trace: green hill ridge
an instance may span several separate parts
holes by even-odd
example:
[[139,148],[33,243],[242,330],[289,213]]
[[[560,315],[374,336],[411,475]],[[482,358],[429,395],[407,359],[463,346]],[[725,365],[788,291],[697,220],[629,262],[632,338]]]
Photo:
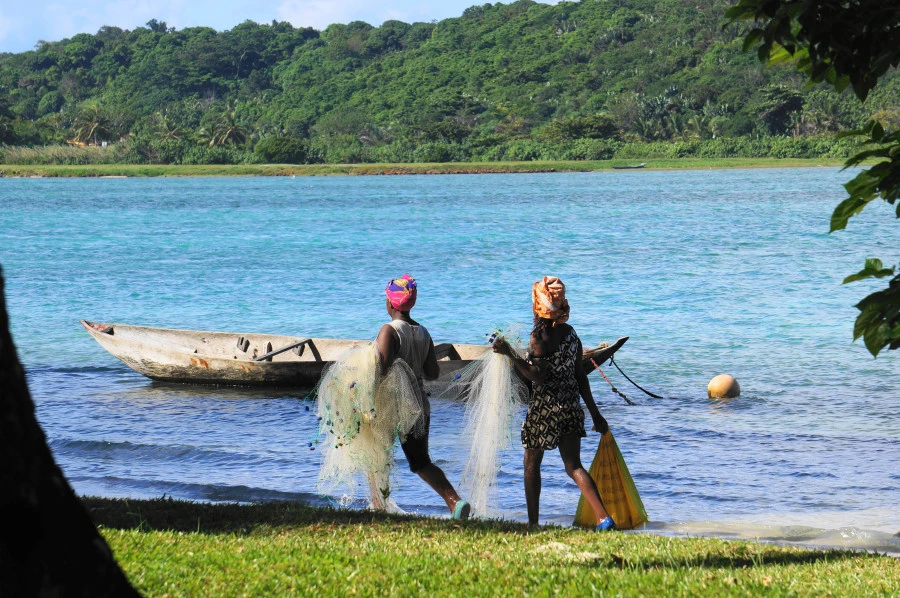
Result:
[[[851,142],[833,140],[833,132],[856,128],[875,115],[888,125],[900,125],[900,78],[891,72],[863,106],[848,94],[804,86],[804,79],[789,67],[760,67],[754,53],[743,53],[741,25],[723,25],[730,2],[722,0],[586,0],[549,5],[523,0],[470,7],[459,17],[431,23],[388,21],[377,27],[361,22],[334,24],[321,31],[280,22],[261,24],[247,21],[221,33],[204,26],[177,30],[155,20],[131,31],[113,27],[55,42],[40,42],[34,51],[0,56],[0,159],[8,163],[89,163],[93,162],[194,164],[330,162],[334,163],[608,159],[614,157],[844,157]],[[99,152],[83,152],[74,147],[24,151],[27,146],[61,146],[66,144],[110,146]]]

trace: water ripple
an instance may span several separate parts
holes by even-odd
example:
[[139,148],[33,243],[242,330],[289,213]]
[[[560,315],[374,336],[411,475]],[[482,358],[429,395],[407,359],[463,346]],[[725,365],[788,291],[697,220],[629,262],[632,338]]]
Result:
[[[202,387],[148,382],[101,349],[77,323],[82,318],[191,329],[248,331],[371,339],[385,316],[381,292],[387,279],[409,270],[421,283],[417,314],[438,341],[483,343],[485,332],[514,324],[529,329],[531,283],[544,273],[557,275],[567,282],[573,324],[587,346],[629,335],[615,362],[636,382],[666,399],[647,398],[609,365],[602,368],[612,383],[638,405],[627,406],[595,372],[590,376],[595,397],[609,423],[659,533],[716,525],[722,535],[743,517],[758,517],[758,536],[841,542],[835,529],[900,531],[895,512],[900,440],[896,351],[872,359],[861,343],[851,343],[855,305],[872,284],[840,285],[844,274],[858,271],[861,258],[897,245],[877,205],[839,235],[827,234],[830,209],[844,197],[840,169],[762,170],[423,177],[343,177],[304,179],[153,179],[116,181],[0,179],[0,251],[13,333],[41,422],[61,467],[79,492],[113,496],[171,496],[205,500],[265,500],[298,496],[315,499],[320,454],[308,449],[318,427],[307,393],[285,390]],[[453,482],[458,481],[468,448],[459,438],[464,405],[433,394],[431,453]],[[569,524],[579,495],[555,451],[544,458],[541,514],[544,521]],[[495,501],[508,518],[525,519],[519,437],[522,408],[503,456]],[[395,497],[405,510],[445,516],[442,501],[408,470],[398,449]],[[718,373],[730,373],[739,379],[744,394],[728,402],[707,399],[706,384]],[[398,212],[415,225],[415,243],[394,243]],[[583,462],[591,462],[599,437],[593,433],[582,443]],[[818,531],[795,531],[794,525],[808,525]]]

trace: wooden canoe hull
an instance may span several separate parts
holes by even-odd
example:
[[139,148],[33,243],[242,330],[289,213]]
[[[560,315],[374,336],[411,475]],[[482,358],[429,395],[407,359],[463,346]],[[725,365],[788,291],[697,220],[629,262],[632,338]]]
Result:
[[[224,385],[314,388],[324,369],[348,349],[366,344],[371,341],[282,336],[278,335],[182,330],[120,324],[105,324],[82,320],[81,324],[102,347],[135,371],[154,380],[179,383]],[[479,345],[442,343],[435,346],[440,374],[436,384],[449,382],[453,375],[489,350],[489,345]],[[609,359],[629,338],[623,337],[611,344],[584,351],[583,363],[586,373],[593,371],[592,359],[599,365]],[[301,351],[296,349],[279,353],[259,362],[254,359],[305,340]]]
[[[269,386],[311,388],[316,385],[324,368],[345,351],[370,341],[318,338],[310,338],[302,353],[288,351],[274,356],[265,361],[254,361],[256,357],[295,343],[306,338],[275,335],[182,330],[118,324],[105,324],[81,320],[81,324],[101,346],[135,371],[152,379],[169,382],[247,386]],[[443,344],[435,346],[439,359],[440,379],[449,379],[452,373],[464,367],[480,356],[489,346],[454,344]]]

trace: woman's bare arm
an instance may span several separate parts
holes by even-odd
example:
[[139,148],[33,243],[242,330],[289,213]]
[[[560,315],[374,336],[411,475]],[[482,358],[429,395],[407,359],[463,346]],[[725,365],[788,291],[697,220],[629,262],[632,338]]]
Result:
[[399,337],[393,327],[388,324],[384,324],[375,340],[375,345],[379,355],[380,374],[385,374],[392,364],[398,353],[399,349]]
[[575,361],[575,375],[580,394],[586,405],[594,423],[594,429],[603,434],[608,430],[608,424],[601,414],[595,403],[589,381],[587,375],[584,371],[581,358],[583,354],[583,347],[579,338],[577,353],[578,357]]
[[430,380],[436,380],[439,376],[440,372],[438,363],[436,358],[433,340],[430,344],[429,348],[423,367],[423,371],[425,379]]
[[[536,384],[542,384],[546,378],[546,372],[539,363],[532,364],[520,357],[516,353],[504,338],[499,337],[494,340],[492,349],[496,353],[508,356],[517,370],[525,378]],[[532,356],[539,357],[544,354],[543,347],[543,343],[539,340],[532,337],[531,342]]]

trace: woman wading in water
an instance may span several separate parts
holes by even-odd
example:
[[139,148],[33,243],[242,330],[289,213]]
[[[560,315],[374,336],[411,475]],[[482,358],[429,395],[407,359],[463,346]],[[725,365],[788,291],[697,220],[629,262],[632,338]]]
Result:
[[510,357],[518,371],[533,384],[530,401],[521,436],[524,449],[524,479],[529,525],[536,526],[539,520],[539,501],[541,489],[540,467],[545,451],[558,448],[567,473],[575,482],[598,518],[596,529],[602,531],[615,529],[615,524],[605,509],[594,481],[583,467],[580,457],[581,438],[586,436],[583,411],[579,398],[583,398],[594,423],[594,429],[602,434],[608,432],[608,425],[595,404],[587,377],[582,367],[582,344],[574,329],[566,323],[569,316],[569,306],[565,296],[565,285],[557,277],[546,277],[535,283],[532,290],[534,325],[525,359],[518,357],[504,338],[494,340],[493,351]]
[[471,508],[468,502],[461,499],[440,468],[431,461],[428,448],[428,440],[430,424],[430,403],[424,389],[424,379],[434,380],[440,375],[433,342],[427,329],[411,318],[409,312],[417,300],[417,284],[408,274],[399,279],[391,280],[385,290],[387,296],[386,309],[392,321],[382,326],[375,343],[379,356],[381,374],[385,374],[397,358],[403,359],[415,374],[423,408],[424,426],[424,436],[416,437],[411,433],[401,445],[411,471],[415,473],[442,497],[450,510],[452,519],[467,520]]

